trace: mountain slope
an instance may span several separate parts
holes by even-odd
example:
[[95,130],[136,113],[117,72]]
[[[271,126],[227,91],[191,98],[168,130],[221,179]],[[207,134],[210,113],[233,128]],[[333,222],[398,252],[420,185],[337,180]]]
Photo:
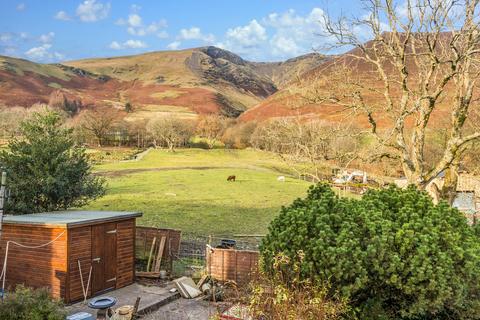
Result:
[[121,108],[128,100],[135,106],[136,116],[148,117],[152,115],[179,111],[190,114],[219,113],[235,117],[273,94],[300,70],[306,70],[317,65],[324,57],[317,55],[309,55],[289,60],[283,63],[255,63],[247,61],[231,52],[214,47],[202,47],[184,50],[154,52],[131,56],[70,61],[62,64],[39,64],[25,60],[7,57],[0,57],[0,103],[11,105],[29,106],[37,102],[46,103],[52,91],[60,89],[69,97],[82,101],[82,105],[100,106]]
[[319,66],[330,59],[330,57],[317,53],[310,53],[305,55],[300,56],[281,62],[262,62],[252,63],[257,71],[257,72],[266,76],[272,80],[280,90],[287,87],[289,83],[294,81],[305,73]]
[[[347,108],[340,103],[333,104],[331,96],[348,103],[348,99],[354,91],[361,93],[364,103],[371,109],[380,129],[390,126],[393,120],[384,111],[385,99],[383,95],[384,85],[374,65],[362,58],[362,53],[357,48],[346,53],[325,59],[323,63],[306,71],[296,80],[290,82],[281,89],[241,115],[240,119],[244,121],[261,121],[279,117],[301,116],[308,117],[317,117],[327,121],[340,123],[344,121],[354,119],[357,125],[364,127],[370,127],[369,121],[364,111]],[[443,91],[438,106],[431,115],[432,120],[429,125],[436,128],[445,126],[445,122],[449,117],[449,112],[454,92],[448,84]],[[388,77],[393,100],[397,103],[400,98],[399,77],[398,72],[392,67],[392,63],[385,58],[383,62]],[[406,65],[409,76],[409,87],[413,88],[422,80],[418,77],[419,69],[413,58],[408,58]],[[409,119],[406,126],[412,126],[413,120]],[[370,41],[364,45],[368,48],[374,43]],[[442,75],[440,70],[437,75]]]
[[82,89],[92,92],[92,99],[95,95],[93,94],[100,89],[111,86],[118,87],[119,83],[107,77],[94,74],[77,69],[60,65],[48,65],[35,63],[27,60],[8,57],[0,56],[0,102],[7,105],[30,106],[36,102],[47,103],[51,92],[58,89],[63,89],[69,95],[76,96],[76,91]]

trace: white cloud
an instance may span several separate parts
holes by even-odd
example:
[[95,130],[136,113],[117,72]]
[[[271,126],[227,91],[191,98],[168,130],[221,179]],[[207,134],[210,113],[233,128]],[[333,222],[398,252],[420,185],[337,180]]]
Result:
[[128,21],[128,24],[132,27],[138,27],[142,25],[142,18],[137,14],[130,14],[127,21]]
[[16,6],[16,10],[19,11],[23,11],[27,8],[26,7],[25,3],[20,3]]
[[47,62],[51,61],[64,59],[65,57],[64,55],[58,52],[52,52],[49,50],[53,47],[52,46],[51,44],[42,44],[41,46],[35,47],[32,48],[25,52],[25,56],[26,56],[30,59],[42,62]]
[[22,57],[18,50],[21,45],[23,45],[28,36],[27,33],[23,32],[17,33],[5,32],[0,34],[0,54],[10,56],[15,56]]
[[86,22],[93,22],[104,19],[108,16],[111,7],[110,3],[106,3],[96,2],[96,0],[85,0],[77,7],[76,12],[77,16],[79,17],[81,21]]
[[211,43],[215,41],[215,38],[213,34],[204,34],[202,33],[200,28],[196,27],[192,27],[188,29],[181,29],[178,38],[180,40],[199,40],[207,43]]
[[136,4],[132,4],[131,7],[131,11],[133,12],[137,12],[141,10],[141,6],[140,6]]
[[[228,29],[226,33],[224,42],[217,43],[216,45],[225,49],[230,50],[247,58],[258,58],[264,56],[262,48],[266,42],[268,38],[267,30],[256,20],[252,20],[246,25]],[[269,50],[266,47],[265,50]]]
[[0,42],[9,42],[12,38],[12,34],[10,33],[0,33]]
[[17,53],[17,48],[12,46],[8,46],[4,47],[0,46],[0,48],[2,48],[3,49],[2,54],[8,56],[15,56]]
[[49,49],[51,48],[51,44],[44,44],[38,47],[34,47],[25,52],[26,56],[30,58],[31,59],[38,60],[42,60],[46,58],[50,55]]
[[227,42],[233,42],[244,48],[254,47],[258,45],[267,39],[266,29],[255,20],[252,20],[248,25],[236,27],[228,30],[226,34]]
[[110,48],[115,50],[130,49],[146,48],[147,46],[148,45],[144,42],[139,40],[134,40],[130,39],[122,43],[116,42],[118,41],[113,41],[109,46]]
[[55,14],[54,18],[58,20],[66,21],[70,21],[71,19],[71,17],[64,11],[59,11]]
[[285,59],[311,52],[326,41],[330,41],[325,37],[318,36],[326,31],[323,23],[324,11],[320,8],[313,8],[308,14],[304,15],[298,14],[292,9],[280,13],[274,12],[258,20],[252,20],[248,24],[228,29],[225,35],[224,41],[218,44],[224,48],[242,55],[248,59],[259,60],[276,60]]
[[323,43],[330,41],[327,37],[320,36],[320,34],[325,34],[324,18],[325,14],[323,10],[319,8],[313,8],[310,13],[305,16],[298,15],[294,10],[289,10],[281,14],[275,13],[268,15],[263,21],[265,25],[274,29],[274,34],[270,41],[273,56],[284,58],[290,57],[311,52],[314,48],[318,47]]
[[124,44],[125,47],[130,48],[143,48],[147,47],[146,43],[142,41],[138,40],[127,40]]
[[[129,15],[127,19],[120,19],[116,21],[117,25],[127,25],[127,32],[132,35],[137,36],[144,36],[150,34],[157,34],[158,37],[163,38],[168,37],[167,31],[161,29],[167,28],[167,21],[163,19],[162,20],[145,25],[141,16],[137,13],[134,13]],[[139,7],[135,7],[137,12],[139,10]]]
[[167,45],[167,48],[171,50],[177,50],[181,44],[181,42],[179,41],[175,41]]
[[118,41],[113,41],[109,46],[110,48],[115,50],[119,50],[123,48],[122,45],[117,42]]
[[57,52],[54,52],[53,56],[54,54],[54,56],[57,60],[61,60],[65,59],[65,55],[62,54]]
[[270,42],[272,49],[272,54],[275,56],[285,56],[298,55],[302,54],[303,49],[299,46],[293,38],[280,35],[276,35],[272,37]]
[[49,33],[41,35],[38,40],[43,43],[46,44],[47,44],[52,42],[55,35],[55,33],[53,32],[49,32]]

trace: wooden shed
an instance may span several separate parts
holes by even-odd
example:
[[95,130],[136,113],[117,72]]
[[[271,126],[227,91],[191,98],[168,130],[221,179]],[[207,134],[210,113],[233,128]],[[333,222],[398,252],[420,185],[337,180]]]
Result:
[[136,218],[143,214],[136,212],[81,211],[65,211],[61,212],[33,214],[4,217],[2,238],[0,244],[0,260],[3,264],[7,243],[9,241],[6,278],[7,286],[14,286],[18,284],[24,284],[30,287],[49,287],[53,296],[61,298],[67,303],[83,299],[83,294],[80,267],[82,272],[84,286],[86,289],[91,267],[92,268],[91,279],[87,295],[91,297],[113,289],[124,287],[134,282],[135,272],[135,238]]

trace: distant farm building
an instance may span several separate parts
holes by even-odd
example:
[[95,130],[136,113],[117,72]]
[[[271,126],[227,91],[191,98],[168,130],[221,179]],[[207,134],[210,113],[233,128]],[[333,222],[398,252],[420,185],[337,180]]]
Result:
[[[473,222],[473,220],[478,220],[480,217],[480,177],[468,174],[462,173],[458,177],[457,194],[455,200],[454,198],[453,206],[465,213],[467,217]],[[435,200],[435,194],[433,184],[435,183],[438,188],[442,188],[445,175],[441,174],[428,185],[426,189],[432,196]],[[406,179],[398,179],[394,181],[396,185],[402,188],[407,186],[407,183]]]
[[[8,241],[8,250],[6,276],[7,286],[11,287],[20,284],[32,287],[48,287],[54,297],[62,298],[66,302],[78,301],[84,298],[84,292],[87,297],[97,295],[109,290],[126,286],[134,282],[135,272],[135,240],[136,218],[143,214],[135,212],[79,211],[67,211],[63,212],[34,214],[4,217],[3,233],[0,245],[0,261],[4,261]],[[91,268],[91,274],[90,285],[88,282]]]

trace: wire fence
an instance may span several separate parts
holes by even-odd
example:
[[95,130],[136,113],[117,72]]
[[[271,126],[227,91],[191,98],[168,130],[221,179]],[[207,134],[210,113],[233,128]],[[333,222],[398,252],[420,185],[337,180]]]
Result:
[[183,237],[180,243],[180,249],[178,255],[173,263],[172,274],[176,276],[189,276],[195,278],[199,277],[202,272],[207,269],[207,245],[208,245],[214,248],[225,248],[230,247],[239,250],[245,250],[258,251],[261,240],[263,236],[255,235],[239,235],[232,237],[204,236],[199,236],[184,238]]
[[255,235],[213,236],[201,236],[188,234],[184,235],[179,230],[144,227],[137,227],[136,238],[136,247],[137,271],[145,271],[151,252],[158,252],[159,244],[161,238],[165,237],[165,247],[162,254],[162,268],[170,272],[173,277],[188,276],[195,278],[200,277],[207,267],[207,245],[212,248],[254,251],[258,251],[263,235]]

